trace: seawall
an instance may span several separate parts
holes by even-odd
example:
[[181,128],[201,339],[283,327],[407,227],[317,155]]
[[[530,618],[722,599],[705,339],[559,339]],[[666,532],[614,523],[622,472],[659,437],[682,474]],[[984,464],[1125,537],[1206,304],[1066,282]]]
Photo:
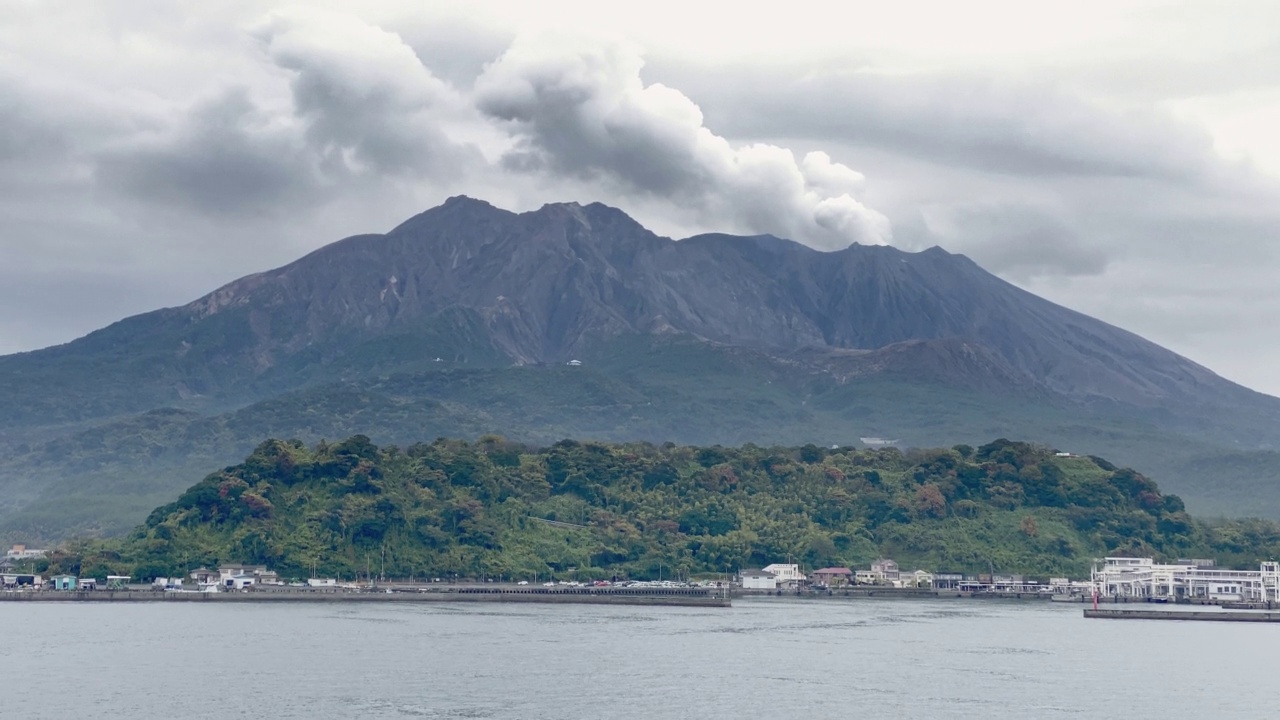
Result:
[[1022,592],[979,592],[923,588],[898,588],[882,586],[856,586],[849,588],[836,588],[825,590],[772,590],[735,588],[732,592],[732,597],[780,597],[826,599],[845,599],[865,598],[888,599],[923,599],[928,600],[946,598],[1050,600],[1053,596],[1046,593]]
[[1246,622],[1280,622],[1280,612],[1250,612],[1196,611],[1166,611],[1148,610],[1086,609],[1083,612],[1085,618],[1136,620],[1171,620],[1194,621]]
[[389,602],[395,603],[464,602],[566,603],[698,607],[729,607],[732,600],[712,592],[680,589],[665,591],[649,589],[568,588],[564,589],[528,588],[451,587],[446,589],[421,591],[371,590],[255,590],[216,592],[167,592],[148,590],[54,591],[0,593],[0,602],[227,602],[273,603],[306,602],[314,603]]

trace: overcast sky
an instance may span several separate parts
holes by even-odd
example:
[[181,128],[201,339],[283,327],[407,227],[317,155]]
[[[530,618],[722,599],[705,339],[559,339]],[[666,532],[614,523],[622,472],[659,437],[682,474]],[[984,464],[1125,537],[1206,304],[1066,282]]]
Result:
[[324,3],[6,0],[0,25],[0,354],[62,343],[125,316],[189,301],[237,277],[279,265],[348,234],[383,231],[454,194],[469,194],[518,211],[557,201],[606,202],[675,238],[707,230],[783,235],[822,249],[877,242],[915,251],[939,244],[1040,295],[1143,335],[1250,387],[1280,396],[1280,114],[1280,2],[896,2],[770,3],[602,2],[433,3],[420,0]]

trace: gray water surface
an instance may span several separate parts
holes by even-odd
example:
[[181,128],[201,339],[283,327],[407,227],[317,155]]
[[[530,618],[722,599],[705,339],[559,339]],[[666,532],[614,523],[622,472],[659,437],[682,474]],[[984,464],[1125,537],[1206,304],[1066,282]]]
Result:
[[576,605],[403,604],[371,605],[70,604],[8,603],[0,606],[0,670],[5,680],[4,717],[371,718],[754,718],[761,717],[1104,718],[1277,717],[1273,686],[1280,653],[1280,625],[1084,620],[1079,606],[1015,601],[738,600],[730,610]]

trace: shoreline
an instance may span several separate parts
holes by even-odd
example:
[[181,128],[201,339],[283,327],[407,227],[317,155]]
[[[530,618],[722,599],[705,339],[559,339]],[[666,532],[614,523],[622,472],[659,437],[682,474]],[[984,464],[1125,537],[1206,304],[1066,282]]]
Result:
[[0,602],[100,603],[104,602],[152,603],[194,602],[253,603],[354,603],[491,602],[563,604],[590,604],[699,607],[731,607],[731,599],[719,593],[698,589],[644,590],[591,588],[546,589],[542,588],[498,588],[481,586],[432,589],[311,590],[301,589],[286,589],[227,591],[216,592],[140,590],[49,591],[0,593]]
[[1083,618],[1094,619],[1135,620],[1161,620],[1280,623],[1280,613],[1257,611],[1231,611],[1227,610],[1211,611],[1166,611],[1152,610],[1084,609]]
[[[854,601],[864,599],[889,600],[934,600],[1021,601],[1084,604],[1092,602],[1092,597],[1009,592],[975,592],[921,588],[865,587],[817,591],[734,589],[699,587],[638,588],[608,587],[533,587],[510,584],[450,584],[392,583],[359,588],[309,588],[266,586],[237,591],[202,592],[194,591],[166,591],[139,586],[121,590],[32,591],[0,592],[0,602],[131,602],[135,603],[178,602],[291,602],[300,603],[349,602],[466,602],[561,603],[701,607],[731,607],[734,599],[771,600]],[[1147,598],[1098,597],[1098,604],[1153,605]],[[1221,603],[1197,599],[1190,602],[1178,602],[1179,606],[1221,607]],[[1107,610],[1086,617],[1111,617],[1106,613],[1161,612],[1154,610]]]

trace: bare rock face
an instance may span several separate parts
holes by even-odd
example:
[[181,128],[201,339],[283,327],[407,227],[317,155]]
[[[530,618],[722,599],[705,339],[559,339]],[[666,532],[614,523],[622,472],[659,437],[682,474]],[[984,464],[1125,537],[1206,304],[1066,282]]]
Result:
[[[357,236],[326,247],[286,267],[238,281],[183,309],[192,322],[229,308],[250,308],[253,368],[336,335],[357,339],[409,328],[451,307],[475,311],[495,348],[516,363],[562,362],[593,340],[618,334],[676,331],[718,342],[785,353],[805,348],[876,350],[914,341],[956,341],[997,363],[1011,382],[1032,383],[1063,396],[1144,404],[1225,391],[1228,385],[1210,371],[1127,332],[1040,299],[994,277],[964,257],[936,248],[913,254],[886,247],[855,246],[828,254],[770,236],[703,235],[676,242],[653,235],[617,209],[599,205],[557,204],[519,215],[462,196],[409,220],[386,235]],[[950,359],[958,345],[934,343],[916,346],[913,357],[936,350],[935,364],[950,364],[949,380],[964,382],[964,372]],[[272,332],[282,322],[288,331]]]
[[[455,197],[384,234],[354,236],[329,245],[281,268],[242,278],[187,305],[130,318],[67,345],[0,359],[0,373],[11,386],[0,428],[40,422],[71,422],[199,401],[230,406],[307,383],[308,378],[353,377],[425,363],[434,351],[493,365],[562,363],[618,336],[674,333],[804,361],[833,376],[884,373],[978,389],[1002,387],[1067,402],[1101,402],[1143,407],[1249,404],[1259,417],[1277,418],[1280,403],[1233,384],[1198,365],[1128,332],[1040,299],[987,273],[967,258],[934,248],[919,253],[855,245],[837,252],[821,252],[772,236],[701,235],[676,242],[651,233],[621,211],[599,204],[554,204],[519,215],[467,197]],[[52,387],[64,388],[75,402],[60,402]]]

